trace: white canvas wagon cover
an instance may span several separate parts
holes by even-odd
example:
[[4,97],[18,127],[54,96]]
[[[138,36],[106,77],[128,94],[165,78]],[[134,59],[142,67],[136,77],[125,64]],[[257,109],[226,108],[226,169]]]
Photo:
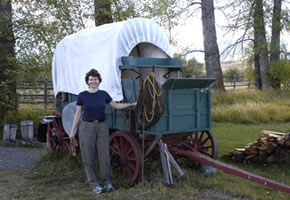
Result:
[[54,93],[55,97],[60,92],[65,92],[77,95],[82,91],[88,89],[84,78],[86,73],[93,68],[97,69],[100,73],[103,80],[99,88],[107,91],[115,101],[119,101],[123,99],[121,80],[121,73],[119,69],[122,56],[128,56],[135,46],[141,43],[149,43],[156,46],[169,56],[171,56],[171,52],[168,39],[159,25],[152,20],[143,18],[134,18],[126,21],[108,24],[93,28],[83,30],[74,34],[65,37],[56,47],[53,59],[52,73]]

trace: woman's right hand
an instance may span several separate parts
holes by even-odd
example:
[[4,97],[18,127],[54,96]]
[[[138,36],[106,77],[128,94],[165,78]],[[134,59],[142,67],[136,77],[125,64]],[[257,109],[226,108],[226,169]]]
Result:
[[74,139],[75,135],[73,130],[71,130],[69,136],[71,141]]

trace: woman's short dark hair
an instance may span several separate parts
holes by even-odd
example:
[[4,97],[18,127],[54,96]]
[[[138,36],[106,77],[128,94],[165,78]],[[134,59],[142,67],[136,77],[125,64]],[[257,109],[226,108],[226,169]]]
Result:
[[89,76],[96,77],[97,77],[100,83],[102,82],[102,79],[100,74],[97,70],[93,69],[90,70],[90,71],[86,73],[85,80],[88,85]]

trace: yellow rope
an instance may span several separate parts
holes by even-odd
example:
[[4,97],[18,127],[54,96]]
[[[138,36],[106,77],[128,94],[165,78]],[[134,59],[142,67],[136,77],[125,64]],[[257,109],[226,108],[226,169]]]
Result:
[[[149,76],[144,80],[143,85],[143,92],[145,89],[146,82],[149,82],[150,86],[151,85],[153,92],[151,94],[153,100],[152,103],[152,108],[151,112],[148,113],[152,116],[150,118],[148,117],[146,108],[144,105],[145,120],[146,118],[147,122],[152,122],[152,121],[154,118],[155,112],[154,112],[156,104],[156,96],[160,97],[162,95],[162,91],[161,89],[159,94],[157,90],[155,87],[155,75],[152,71]],[[152,80],[149,78],[152,77]]]

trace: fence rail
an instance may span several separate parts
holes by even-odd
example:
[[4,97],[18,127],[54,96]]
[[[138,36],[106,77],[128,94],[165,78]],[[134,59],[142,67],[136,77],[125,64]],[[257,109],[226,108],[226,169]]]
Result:
[[248,90],[253,89],[255,88],[253,82],[245,79],[243,76],[224,76],[224,81],[225,89],[228,90]]
[[22,82],[17,84],[17,88],[18,100],[19,104],[43,104],[46,109],[49,104],[53,104],[55,103],[54,99],[52,81],[46,80],[42,80],[44,81],[28,82],[30,81],[24,82]]
[[[19,104],[43,104],[45,109],[50,104],[54,104],[55,102],[53,91],[53,88],[52,81],[48,80],[43,80],[45,81],[28,82],[24,82],[18,83],[17,88],[18,100],[19,98]],[[247,80],[243,79],[245,78],[241,76],[224,76],[224,81],[225,89],[229,91],[232,90],[250,90],[250,89],[254,88],[252,83]]]

